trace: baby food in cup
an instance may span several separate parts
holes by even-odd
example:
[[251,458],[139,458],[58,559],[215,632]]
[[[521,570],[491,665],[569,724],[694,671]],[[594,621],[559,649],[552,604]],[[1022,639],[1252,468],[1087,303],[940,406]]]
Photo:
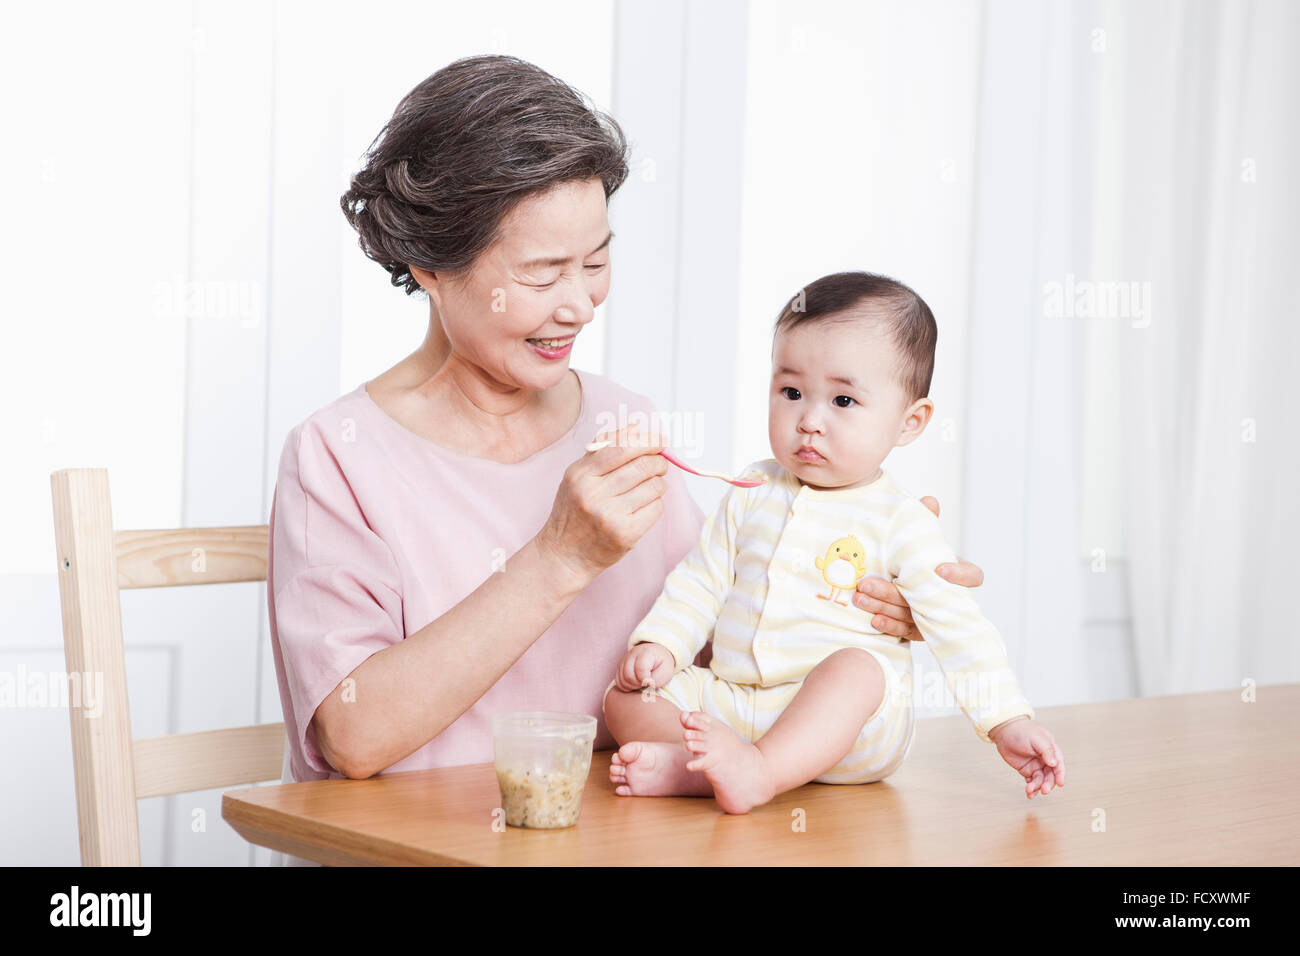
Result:
[[597,720],[591,715],[534,711],[502,714],[493,717],[495,765],[506,821],[509,826],[533,828],[561,828],[573,826],[578,821],[582,794],[589,771]]

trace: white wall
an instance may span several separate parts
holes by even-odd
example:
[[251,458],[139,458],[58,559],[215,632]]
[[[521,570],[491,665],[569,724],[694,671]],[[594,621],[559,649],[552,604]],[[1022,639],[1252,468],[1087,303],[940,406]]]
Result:
[[[0,552],[0,668],[11,675],[64,671],[48,474],[58,468],[95,464],[111,470],[116,520],[125,527],[178,526],[185,518],[187,427],[188,278],[194,265],[191,100],[197,59],[191,12],[185,4],[139,4],[133,19],[117,9],[90,4],[14,8],[6,10],[7,53],[0,63],[4,103],[0,168],[13,189],[11,226],[0,240],[0,278],[5,289],[0,380],[6,407],[15,411],[0,477],[7,521]],[[171,595],[163,595],[142,615],[141,592],[131,592],[123,602],[124,621],[132,637],[127,670],[137,692],[131,708],[137,736],[195,729],[194,720],[230,718],[252,699],[256,598],[207,592],[194,601],[193,613],[214,622],[201,633]],[[76,863],[78,855],[68,716],[64,708],[0,707],[0,738],[7,786],[0,790],[0,863]],[[169,859],[162,844],[178,845],[184,808],[213,805],[200,796],[180,807],[153,800],[141,803],[141,832],[152,863]],[[219,666],[208,672],[215,690],[204,707],[190,691],[201,671],[202,642],[243,609],[242,634],[226,631],[244,649],[239,666]],[[235,862],[248,861],[248,851],[236,848]],[[257,515],[259,490],[245,516]],[[220,825],[209,810],[210,834]]]

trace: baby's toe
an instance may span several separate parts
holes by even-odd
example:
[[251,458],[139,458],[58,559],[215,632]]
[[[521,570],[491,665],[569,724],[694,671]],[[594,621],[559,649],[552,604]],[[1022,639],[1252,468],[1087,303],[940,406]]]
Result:
[[640,758],[643,749],[641,741],[633,741],[622,745],[611,759],[611,764],[615,758],[624,765],[633,763]]
[[706,772],[714,768],[718,763],[718,758],[717,754],[703,751],[699,751],[697,756],[685,764],[686,769],[690,771]]
[[697,711],[685,712],[682,712],[681,721],[686,728],[702,731],[709,729],[712,720],[707,715],[702,712]]

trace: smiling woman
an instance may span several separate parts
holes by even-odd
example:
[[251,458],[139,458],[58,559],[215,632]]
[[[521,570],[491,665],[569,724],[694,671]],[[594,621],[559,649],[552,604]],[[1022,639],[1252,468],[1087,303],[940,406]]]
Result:
[[[458,61],[429,77],[403,98],[340,202],[364,253],[386,269],[394,286],[429,299],[429,325],[422,347],[382,374],[310,416],[287,436],[273,503],[268,591],[277,674],[290,740],[290,776],[296,780],[432,767],[491,759],[490,716],[505,709],[599,711],[599,694],[634,624],[652,602],[667,572],[692,544],[704,517],[652,444],[637,443],[625,428],[605,451],[585,454],[600,419],[622,408],[653,412],[650,402],[600,376],[568,368],[571,346],[609,291],[611,239],[606,202],[627,176],[626,146],[619,126],[547,72],[513,57],[487,56]],[[596,746],[612,742],[602,725]]]
[[[609,228],[602,180],[593,178],[558,184],[543,192],[521,200],[502,220],[499,239],[482,253],[473,268],[449,274],[410,265],[411,275],[428,296],[451,348],[440,387],[447,399],[456,400],[452,392],[466,392],[468,380],[490,376],[496,384],[513,383],[534,390],[549,390],[574,378],[563,360],[609,290]],[[493,406],[476,405],[493,417],[480,420],[488,433],[502,412],[516,410],[529,393],[515,388],[509,398],[494,387]]]
[[[557,282],[569,279],[571,273],[554,271],[566,268],[573,262],[573,257],[560,256],[535,257],[524,262],[517,268],[527,278],[550,275],[549,281],[529,283],[531,287],[543,292],[554,288]],[[582,270],[588,275],[588,283],[595,287],[603,289],[598,297],[593,295],[592,302],[597,305],[609,288],[609,246],[614,234],[609,230],[602,242],[583,258]],[[545,358],[556,360],[569,356],[577,332],[561,332],[555,335],[542,337],[532,337],[526,340]]]
[[[631,427],[601,433],[597,422],[652,419],[656,411],[645,397],[568,364],[572,344],[609,292],[611,239],[606,203],[627,176],[626,144],[616,122],[592,109],[579,93],[537,67],[512,57],[485,56],[456,61],[423,81],[402,100],[340,202],[365,254],[386,269],[394,286],[429,299],[429,325],[420,349],[298,424],[285,440],[272,509],[268,595],[273,652],[289,741],[289,777],[297,781],[491,761],[491,717],[505,711],[544,710],[598,714],[596,750],[614,745],[599,705],[633,628],[650,609],[668,573],[696,542],[705,518],[654,441]],[[858,606],[873,612],[887,607],[899,635],[914,633],[906,607],[857,594]],[[602,435],[613,444],[588,454],[583,446]]]

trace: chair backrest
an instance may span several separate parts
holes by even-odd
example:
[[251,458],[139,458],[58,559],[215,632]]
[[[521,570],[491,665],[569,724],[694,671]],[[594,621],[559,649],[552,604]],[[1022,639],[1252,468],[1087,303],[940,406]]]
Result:
[[53,471],[51,482],[66,664],[69,674],[103,674],[102,712],[95,718],[70,709],[82,865],[140,865],[138,799],[281,778],[285,744],[283,722],[136,740],[131,735],[120,602],[120,589],[267,580],[268,526],[126,531],[113,529],[107,469],[90,468]]

